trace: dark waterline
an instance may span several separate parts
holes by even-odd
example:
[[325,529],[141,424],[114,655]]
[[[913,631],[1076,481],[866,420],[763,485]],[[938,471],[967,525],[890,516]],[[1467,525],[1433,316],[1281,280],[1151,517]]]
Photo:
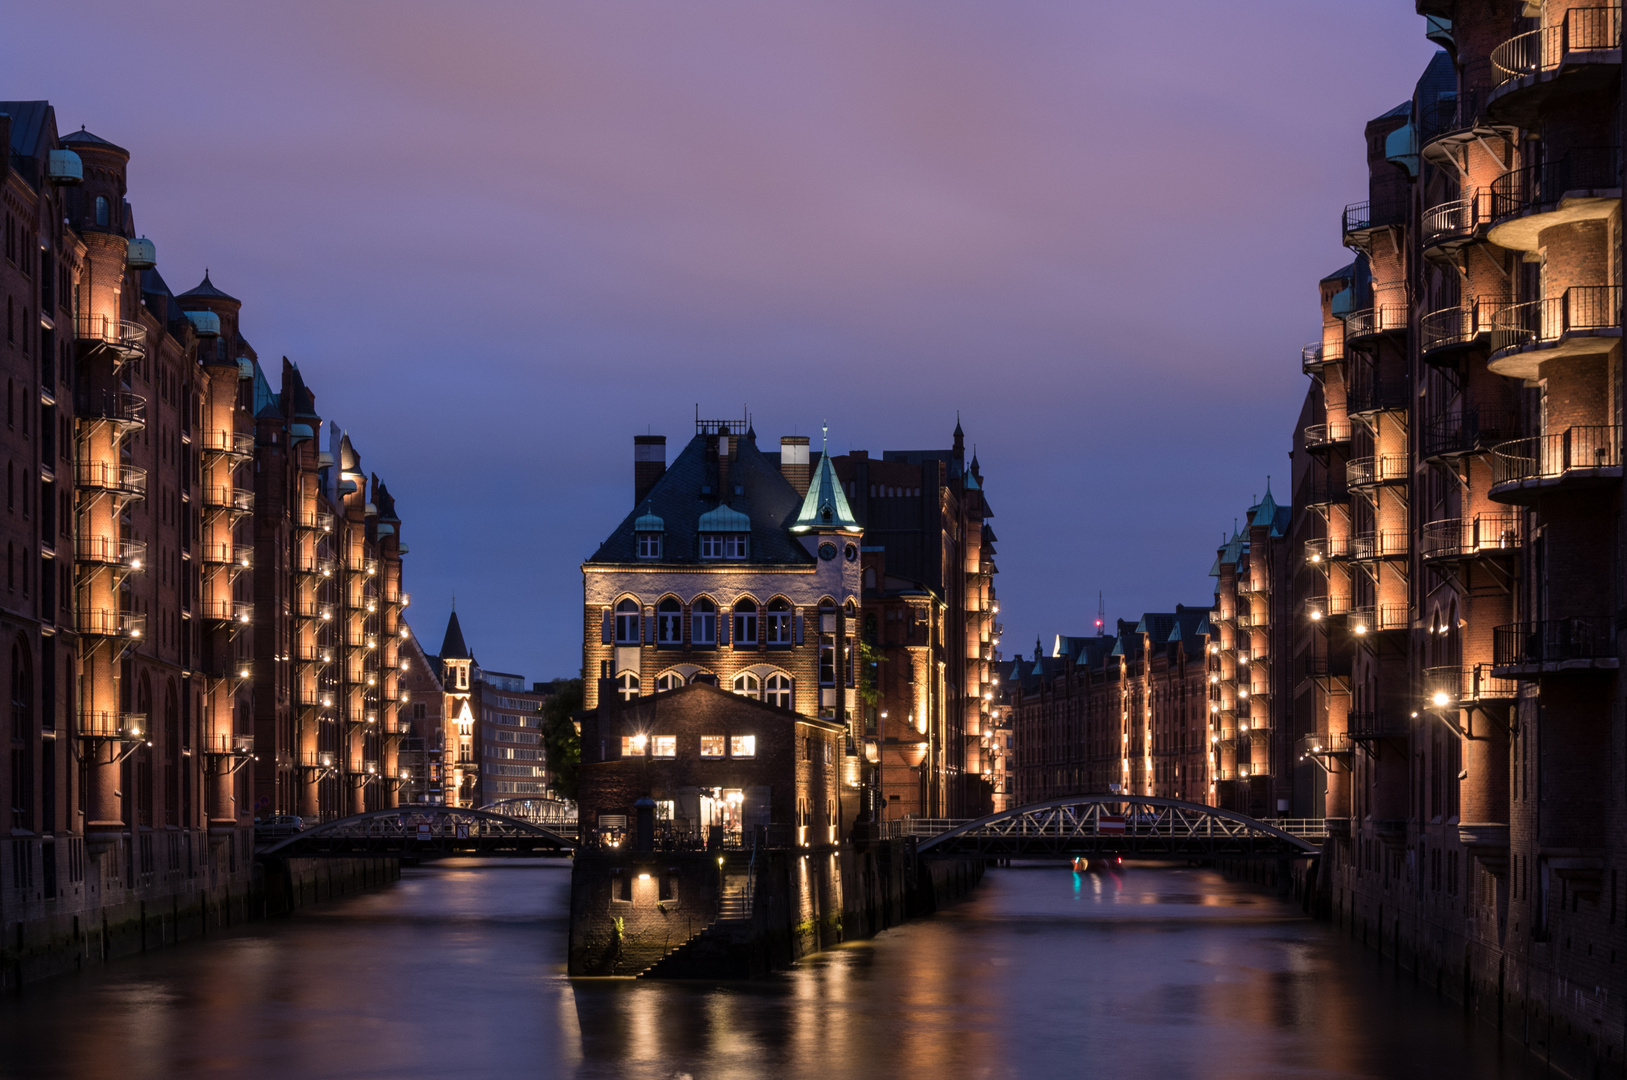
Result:
[[1242,1077],[1522,1078],[1542,1075],[1537,1064],[1406,975],[1288,906],[1203,870],[1135,868],[1114,876],[1078,875],[1056,866],[992,870],[974,898],[934,917],[810,958],[796,970],[759,983],[718,985],[566,980],[563,973],[568,865],[463,861],[406,871],[399,884],[215,939],[120,961],[86,975],[47,982],[0,1003],[0,1077],[192,1078],[197,1077],[627,1077],[640,1078],[1036,1077],[1215,1078]]

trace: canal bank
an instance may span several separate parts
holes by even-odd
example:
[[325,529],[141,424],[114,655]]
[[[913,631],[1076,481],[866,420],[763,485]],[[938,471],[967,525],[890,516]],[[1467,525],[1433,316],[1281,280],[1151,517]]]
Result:
[[0,950],[0,994],[36,981],[223,932],[252,920],[288,914],[304,907],[398,880],[400,873],[399,859],[375,857],[256,859],[235,874],[215,873],[203,866],[201,874],[119,890],[117,902],[97,905],[93,899],[103,893],[99,874],[88,874],[87,895],[91,901],[61,912],[49,901],[38,902],[28,918],[9,921]]
[[966,896],[983,877],[982,859],[921,857],[912,839],[885,839],[806,849],[784,847],[727,851],[644,852],[598,847],[581,849],[573,860],[568,961],[570,975],[724,979],[759,978],[837,943],[868,937],[912,918],[929,914]]

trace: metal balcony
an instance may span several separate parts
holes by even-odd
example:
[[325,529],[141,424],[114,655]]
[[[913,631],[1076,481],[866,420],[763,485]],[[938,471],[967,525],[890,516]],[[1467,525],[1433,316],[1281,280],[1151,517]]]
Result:
[[335,700],[335,691],[319,686],[299,686],[295,692],[296,704],[302,708],[332,708]]
[[126,431],[140,430],[146,426],[147,400],[143,395],[122,391],[84,392],[75,395],[75,415],[81,419],[94,422],[109,422]]
[[230,565],[242,569],[249,569],[252,565],[253,548],[251,546],[226,543],[200,544],[202,561],[209,565]]
[[1344,558],[1348,555],[1349,545],[1348,537],[1324,537],[1305,540],[1305,557],[1307,562],[1325,568],[1327,563]]
[[1345,732],[1325,732],[1302,736],[1298,742],[1299,760],[1312,760],[1330,757],[1348,757],[1355,749]]
[[1352,427],[1348,421],[1337,421],[1329,423],[1306,425],[1303,433],[1307,449],[1313,451],[1325,451],[1337,445],[1348,444],[1352,436]]
[[1406,738],[1411,734],[1411,720],[1394,712],[1355,711],[1347,714],[1347,725],[1346,738],[1348,742],[1354,744],[1383,739]]
[[1321,375],[1328,365],[1344,362],[1344,353],[1342,344],[1327,344],[1316,342],[1305,345],[1302,349],[1302,370],[1305,374],[1315,377]]
[[235,516],[252,512],[254,505],[254,492],[250,489],[226,485],[210,485],[203,488],[202,504],[206,509],[229,512]]
[[1347,388],[1347,413],[1354,418],[1385,411],[1401,411],[1407,409],[1410,403],[1410,384],[1405,377],[1382,379],[1374,377],[1369,369],[1356,372]]
[[332,664],[335,653],[334,648],[328,645],[304,644],[297,647],[295,651],[295,659],[301,663],[312,664]]
[[1346,246],[1361,248],[1370,242],[1374,234],[1385,229],[1399,227],[1405,224],[1407,208],[1406,185],[1395,178],[1385,176],[1370,182],[1371,199],[1347,205],[1341,216],[1341,232]]
[[1432,207],[1424,212],[1421,218],[1422,252],[1425,258],[1453,260],[1464,247],[1483,239],[1492,219],[1492,197],[1489,189],[1481,188],[1461,198]]
[[80,462],[76,468],[76,484],[82,490],[104,492],[127,498],[144,498],[147,486],[147,474],[145,469],[111,462]]
[[240,734],[226,733],[206,735],[202,741],[202,749],[205,754],[213,756],[235,756],[252,755],[254,748],[254,736],[250,734]]
[[1364,637],[1372,633],[1406,630],[1410,628],[1410,608],[1406,605],[1385,604],[1351,609],[1348,618],[1348,626],[1353,636]]
[[1354,311],[1344,317],[1346,344],[1390,333],[1405,333],[1407,329],[1407,307],[1399,304],[1391,304]]
[[1467,520],[1458,518],[1444,519],[1423,526],[1419,555],[1426,561],[1454,561],[1477,557],[1514,554],[1521,548],[1520,517],[1514,514],[1486,514]]
[[1423,672],[1424,702],[1433,709],[1471,708],[1484,703],[1510,701],[1518,697],[1518,682],[1513,679],[1494,676],[1492,664],[1470,664],[1426,668]]
[[1384,559],[1405,558],[1409,553],[1409,537],[1405,531],[1381,531],[1351,536],[1349,542],[1349,555],[1352,560],[1361,561],[1371,561]]
[[248,626],[252,621],[253,607],[252,603],[228,599],[213,599],[201,601],[199,606],[201,617],[209,621],[229,623],[240,626]]
[[1463,305],[1438,310],[1421,317],[1419,325],[1421,358],[1432,364],[1454,367],[1464,351],[1488,345],[1496,314],[1511,303],[1506,297],[1481,297]]
[[76,558],[79,562],[100,565],[117,566],[134,571],[142,569],[146,558],[147,547],[146,542],[120,539],[113,537],[80,536],[75,545]]
[[1612,77],[1619,77],[1620,61],[1621,8],[1618,4],[1568,9],[1559,23],[1514,36],[1492,49],[1491,60],[1498,81],[1488,100],[1488,111],[1499,120],[1530,127],[1540,114],[1543,106],[1554,94],[1583,95],[1611,84]]
[[1495,313],[1489,342],[1492,353],[1487,366],[1497,374],[1527,379],[1538,378],[1540,364],[1560,357],[1606,353],[1620,344],[1622,287],[1598,285],[1569,287],[1560,297],[1507,305]]
[[1574,671],[1616,667],[1618,658],[1613,619],[1607,616],[1585,616],[1510,624],[1494,628],[1494,665],[1500,675],[1521,678]]
[[296,575],[311,577],[331,578],[336,570],[336,563],[334,559],[304,556],[295,558],[293,570]]
[[1556,160],[1535,163],[1510,171],[1495,179],[1490,187],[1492,221],[1486,237],[1493,243],[1514,250],[1536,252],[1542,230],[1558,224],[1607,219],[1620,202],[1620,150],[1617,146],[1575,147]]
[[339,760],[338,755],[331,751],[305,751],[300,754],[299,764],[300,768],[311,770],[332,770],[336,768]]
[[1491,453],[1492,484],[1488,494],[1494,500],[1510,503],[1529,503],[1542,493],[1566,489],[1577,489],[1619,482],[1621,477],[1621,427],[1617,425],[1574,426],[1561,433],[1509,441],[1494,447]]
[[86,351],[106,350],[112,352],[120,362],[137,359],[145,353],[146,329],[139,321],[127,320],[81,312],[75,322],[76,337]]
[[76,729],[80,737],[90,739],[109,739],[142,740],[149,734],[146,714],[111,711],[83,710],[78,713]]
[[255,438],[253,432],[221,431],[205,431],[195,439],[202,453],[213,455],[224,455],[229,458],[239,460],[246,460],[253,457]]
[[304,531],[330,534],[334,531],[335,523],[335,515],[324,513],[301,513],[295,515],[294,521],[296,529]]
[[1346,480],[1349,488],[1362,488],[1388,484],[1405,482],[1407,478],[1408,460],[1405,454],[1388,454],[1351,459],[1346,466]]
[[1445,461],[1485,452],[1518,434],[1519,428],[1518,416],[1513,411],[1469,405],[1454,413],[1426,418],[1419,434],[1420,457],[1427,461]]
[[81,608],[77,613],[76,628],[80,635],[135,640],[143,637],[146,629],[146,615],[108,609]]
[[1334,617],[1347,614],[1350,610],[1350,598],[1346,595],[1310,597],[1305,602],[1306,615],[1313,622],[1324,622]]
[[294,614],[296,618],[327,621],[332,619],[334,614],[334,605],[330,602],[314,599],[301,599],[296,602]]
[[359,575],[372,576],[377,574],[379,567],[379,560],[372,558],[365,558],[345,567],[347,573]]

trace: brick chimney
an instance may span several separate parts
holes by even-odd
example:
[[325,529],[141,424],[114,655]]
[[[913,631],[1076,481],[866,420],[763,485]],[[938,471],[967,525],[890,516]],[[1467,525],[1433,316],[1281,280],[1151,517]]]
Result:
[[810,462],[809,437],[799,436],[781,437],[780,471],[784,477],[800,495],[805,495],[809,486],[811,477]]
[[666,436],[647,435],[634,437],[635,451],[635,504],[641,503],[666,471]]

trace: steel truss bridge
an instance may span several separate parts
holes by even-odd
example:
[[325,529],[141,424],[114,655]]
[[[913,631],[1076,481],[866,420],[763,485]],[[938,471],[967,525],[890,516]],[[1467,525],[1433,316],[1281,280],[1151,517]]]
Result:
[[542,825],[482,810],[434,805],[411,805],[363,813],[320,824],[256,850],[260,857],[290,857],[378,855],[430,858],[454,855],[507,856],[564,855],[576,847],[574,840]]
[[1144,859],[1201,859],[1251,857],[1304,857],[1320,855],[1319,841],[1327,835],[1322,819],[1284,821],[1293,831],[1229,810],[1160,797],[1095,794],[1055,799],[964,822],[913,820],[904,833],[919,837],[919,853],[1019,857],[1052,857],[1114,855]]

